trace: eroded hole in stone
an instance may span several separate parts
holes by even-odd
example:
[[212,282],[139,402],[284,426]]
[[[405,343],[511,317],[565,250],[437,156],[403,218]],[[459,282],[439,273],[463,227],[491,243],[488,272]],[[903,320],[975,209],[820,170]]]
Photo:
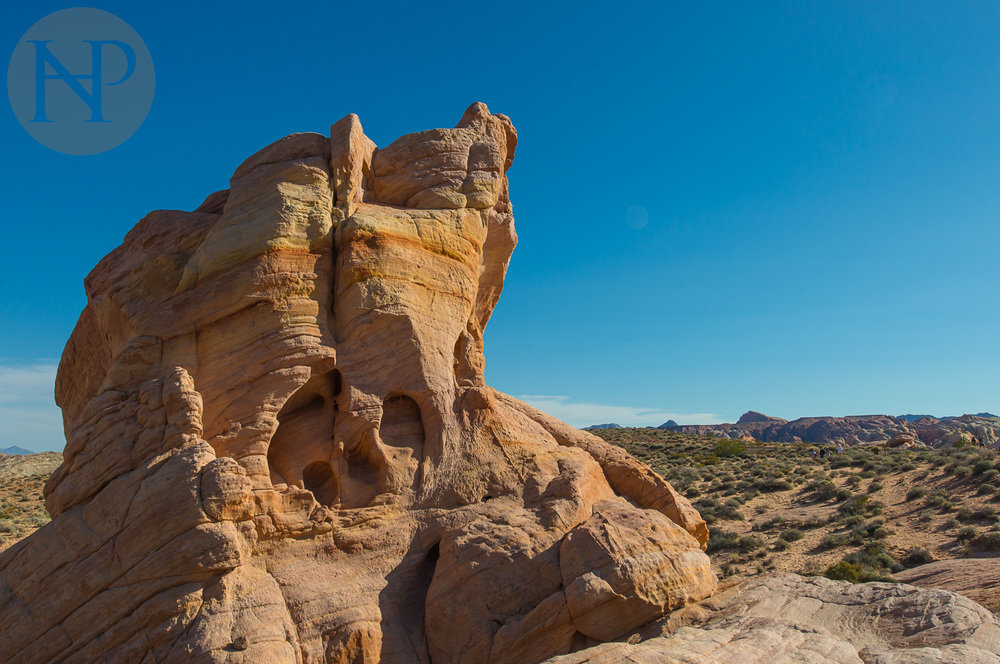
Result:
[[345,450],[344,459],[346,463],[348,476],[354,481],[368,485],[375,485],[380,478],[380,468],[378,464],[374,462],[369,453],[365,450],[359,447],[349,449]]
[[306,466],[303,470],[303,477],[304,487],[313,493],[318,502],[326,505],[330,505],[337,501],[339,491],[337,481],[330,463],[323,461],[317,461]]
[[[303,486],[311,489],[304,470],[311,465],[322,462],[329,469],[334,448],[333,439],[337,405],[333,394],[334,380],[331,372],[311,379],[289,397],[277,415],[278,426],[269,444],[267,458],[273,484],[283,483]],[[330,504],[337,498],[336,482],[331,491],[323,481],[311,482],[323,491],[325,498],[316,495],[317,499],[326,504]]]
[[338,370],[334,370],[332,373],[332,388],[334,397],[339,397],[343,389],[343,377],[342,373]]
[[386,451],[387,471],[386,485],[388,490],[396,492],[415,488],[419,482],[419,468],[422,460],[425,435],[420,409],[416,401],[407,395],[391,395],[383,402],[383,413],[379,428],[379,434]]

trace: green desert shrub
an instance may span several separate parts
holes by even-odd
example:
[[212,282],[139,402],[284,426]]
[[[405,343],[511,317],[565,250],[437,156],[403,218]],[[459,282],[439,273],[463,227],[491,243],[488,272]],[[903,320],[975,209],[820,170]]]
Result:
[[788,521],[787,518],[780,516],[776,516],[760,524],[762,529],[772,529],[776,527],[780,526],[784,524]]
[[991,521],[995,522],[1000,521],[1000,515],[997,514],[996,511],[988,507],[982,507],[977,509],[975,515],[976,517],[987,521]]
[[1000,550],[1000,531],[994,531],[983,535],[983,545],[990,550]]
[[722,458],[744,455],[748,449],[744,442],[737,440],[722,439],[716,443],[714,452],[717,457]]
[[887,528],[883,527],[878,527],[869,533],[869,536],[875,539],[884,539],[893,534],[893,531]]
[[981,475],[992,469],[993,469],[993,464],[990,460],[986,459],[980,459],[972,466],[973,473],[977,475]]
[[844,560],[875,570],[887,569],[893,571],[898,571],[903,568],[892,556],[887,550],[884,542],[870,542],[864,546],[864,548],[850,553],[845,556]]
[[861,565],[842,560],[828,568],[823,576],[833,580],[844,580],[853,583],[859,583],[877,580],[879,577],[877,573],[866,569]]
[[765,545],[764,541],[753,535],[746,535],[738,538],[737,544],[737,548],[745,552],[752,551],[761,548]]
[[756,479],[753,484],[754,488],[763,493],[770,493],[780,491],[787,491],[793,489],[793,484],[786,480],[771,476]]
[[939,508],[943,511],[950,511],[954,506],[952,502],[942,493],[937,493],[929,499],[928,503],[931,505]]
[[800,540],[804,537],[804,533],[802,531],[795,528],[791,528],[782,532],[778,539],[780,539],[788,542],[792,542]]
[[727,502],[727,504],[721,505],[715,510],[716,517],[721,520],[730,520],[741,521],[745,520],[744,515],[736,508],[731,505]]
[[710,529],[710,535],[706,549],[708,553],[724,550],[736,548],[739,537],[735,534],[720,530]]
[[860,514],[864,514],[870,498],[867,494],[862,494],[853,496],[843,502],[838,508],[838,512],[846,516]]
[[814,481],[807,485],[807,490],[811,492],[814,497],[819,500],[829,500],[835,498],[837,491],[837,487],[832,481],[823,479],[825,480]]
[[917,547],[910,550],[904,558],[903,563],[908,567],[914,567],[932,562],[934,559],[931,553],[927,550],[921,547]]
[[919,486],[914,486],[909,489],[906,494],[906,500],[909,501],[917,499],[922,497],[926,495],[927,491],[925,487]]
[[956,534],[956,538],[961,541],[970,541],[974,539],[978,533],[977,529],[973,526],[964,526],[958,530]]

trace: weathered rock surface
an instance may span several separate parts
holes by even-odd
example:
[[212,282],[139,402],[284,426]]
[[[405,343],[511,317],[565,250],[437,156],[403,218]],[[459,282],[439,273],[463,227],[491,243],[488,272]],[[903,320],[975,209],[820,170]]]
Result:
[[1000,558],[960,558],[933,562],[900,572],[894,575],[901,582],[924,588],[934,588],[954,591],[976,601],[995,612],[1000,612]]
[[1000,418],[981,415],[964,415],[960,417],[940,419],[929,417],[910,420],[903,416],[873,415],[838,417],[807,417],[790,421],[749,410],[734,424],[700,425],[662,425],[658,428],[696,435],[709,434],[732,439],[743,439],[747,437],[766,442],[790,442],[839,443],[850,445],[896,441],[896,446],[903,444],[900,437],[908,437],[907,442],[919,445],[925,444],[934,447],[948,446],[960,441],[970,442],[977,441],[995,448],[1000,440]]
[[45,452],[22,455],[6,455],[0,454],[0,481],[38,475],[47,475],[53,472],[62,462],[62,454],[55,452]]
[[624,642],[608,643],[547,660],[552,664],[614,663],[699,664],[707,663],[772,664],[811,662],[818,664],[1000,664],[1000,624],[992,613],[963,596],[940,590],[921,590],[908,585],[875,583],[852,585],[848,582],[784,575],[755,579],[637,630]]
[[517,137],[510,120],[474,103],[455,128],[419,132],[377,149],[353,114],[334,124],[329,135],[294,134],[263,148],[237,168],[226,191],[213,193],[195,212],[159,211],[148,214],[85,280],[88,302],[62,356],[56,387],[67,438],[64,459],[44,490],[52,522],[0,555],[0,662],[220,663],[536,662],[618,636],[670,610],[710,595],[717,585],[703,548],[709,534],[698,514],[668,483],[624,452],[485,385],[483,331],[498,300],[516,238],[506,179]]

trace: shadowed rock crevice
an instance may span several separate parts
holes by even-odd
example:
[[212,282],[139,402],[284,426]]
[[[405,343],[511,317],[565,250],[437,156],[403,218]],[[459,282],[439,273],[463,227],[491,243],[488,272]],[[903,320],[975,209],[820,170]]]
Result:
[[339,485],[329,462],[323,461],[318,461],[310,464],[303,469],[303,476],[304,488],[312,492],[318,502],[324,505],[331,506],[336,502],[339,496]]
[[306,479],[305,470],[311,468],[311,480],[315,483],[317,472],[321,472],[322,464],[331,469],[329,480],[334,482],[331,463],[335,454],[335,424],[338,407],[335,395],[337,379],[335,371],[314,377],[290,396],[277,415],[278,425],[268,445],[267,459],[273,484],[288,484],[302,487]]
[[385,398],[379,429],[379,435],[383,444],[386,457],[387,475],[385,483],[385,490],[394,493],[418,489],[420,481],[420,467],[423,460],[425,435],[420,408],[414,399],[405,395],[392,395]]
[[384,635],[392,635],[382,639],[381,661],[413,662],[423,664],[431,664],[425,629],[425,613],[428,589],[432,581],[440,554],[439,544],[435,543],[423,554],[417,549],[386,577],[386,584],[380,595],[382,614],[381,628]]

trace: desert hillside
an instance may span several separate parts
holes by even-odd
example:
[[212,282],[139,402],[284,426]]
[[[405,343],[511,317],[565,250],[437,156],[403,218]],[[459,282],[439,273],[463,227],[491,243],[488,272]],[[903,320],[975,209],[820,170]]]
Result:
[[594,434],[621,446],[662,474],[698,508],[710,526],[709,552],[720,578],[748,577],[773,571],[826,576],[854,581],[890,580],[928,562],[963,559],[977,561],[980,581],[971,596],[996,612],[1000,608],[1000,460],[995,452],[966,445],[937,449],[847,448],[843,454],[822,459],[812,454],[819,447],[802,443],[768,443],[735,441],[654,429],[597,429]]
[[0,551],[5,550],[14,543],[30,534],[49,521],[42,497],[42,489],[50,474],[58,467],[62,460],[62,454],[53,452],[25,455],[0,455]]

